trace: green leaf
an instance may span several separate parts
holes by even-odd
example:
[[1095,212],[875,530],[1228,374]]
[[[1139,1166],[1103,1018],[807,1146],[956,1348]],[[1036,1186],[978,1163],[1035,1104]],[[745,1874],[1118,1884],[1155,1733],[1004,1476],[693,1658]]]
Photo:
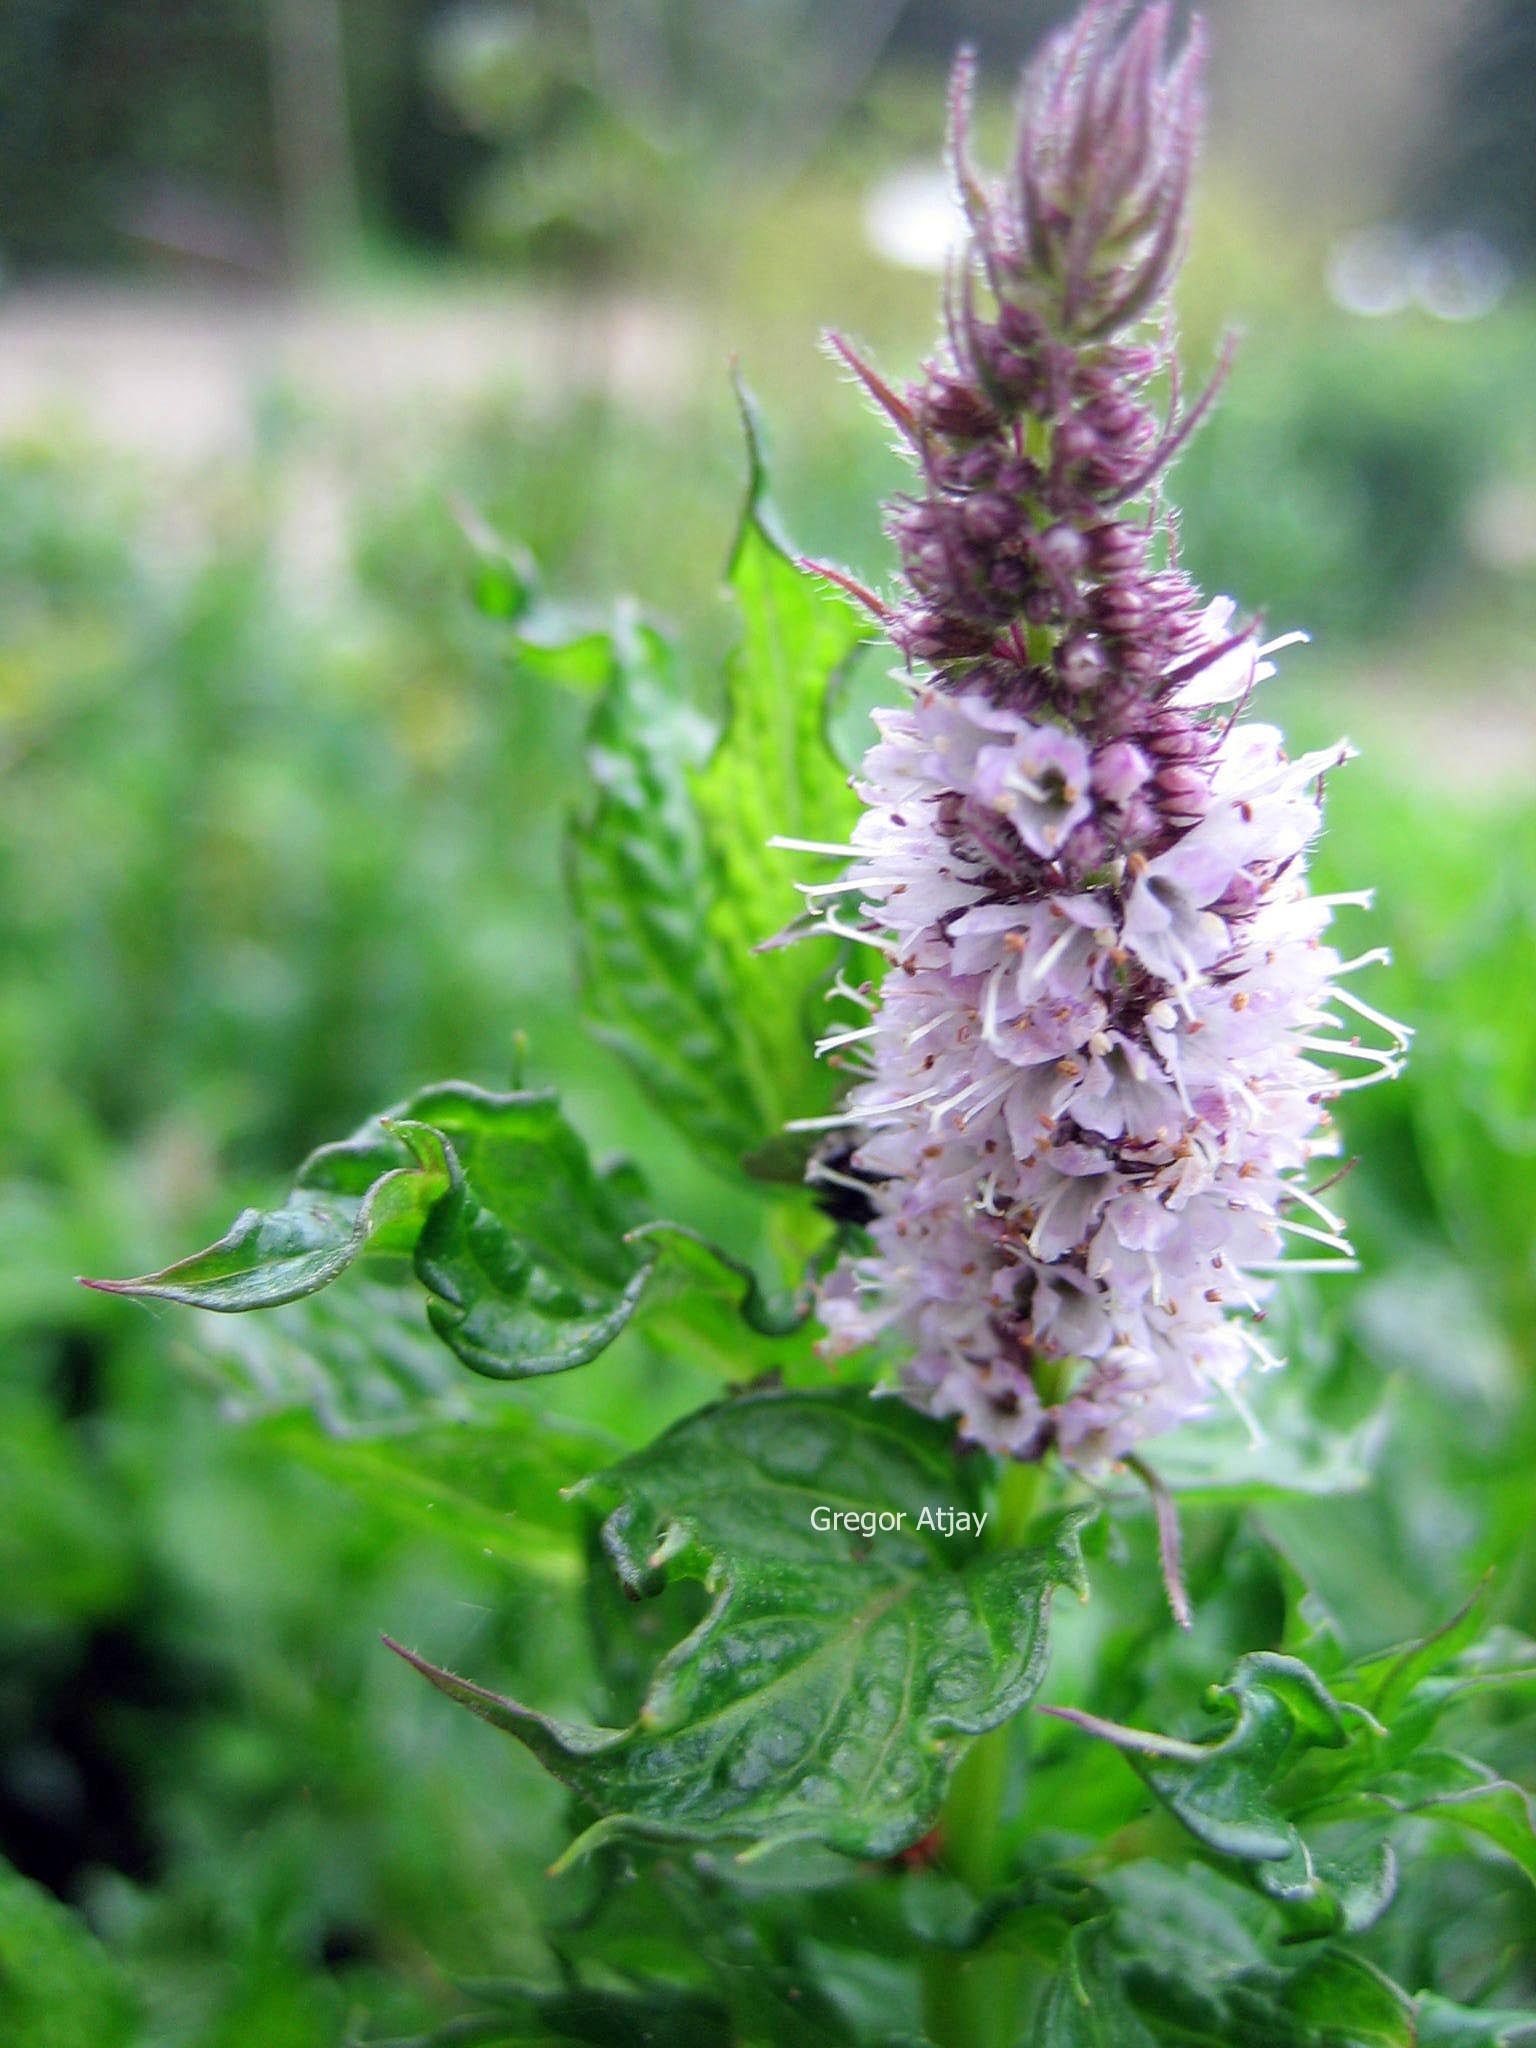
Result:
[[1138,1863],[1111,1872],[1101,1887],[1114,1907],[1111,1924],[1115,1957],[1133,2003],[1160,2043],[1190,2048],[1411,2048],[1415,2039],[1412,2003],[1398,1987],[1359,1957],[1335,1947],[1311,1948],[1301,1962],[1276,1961],[1268,1931],[1273,1918],[1260,1902],[1208,1867],[1174,1870],[1164,1864]]
[[610,1344],[633,1316],[649,1277],[654,1255],[627,1242],[627,1231],[639,1221],[628,1177],[600,1176],[552,1093],[493,1095],[459,1084],[447,1084],[414,1098],[414,1112],[432,1121],[448,1141],[449,1186],[423,1223],[415,1251],[415,1270],[433,1298],[427,1311],[434,1330],[463,1362],[488,1377],[511,1378],[561,1371],[587,1362]]
[[1114,1744],[1127,1756],[1154,1794],[1204,1847],[1243,1866],[1257,1886],[1310,1931],[1359,1930],[1372,1924],[1390,1901],[1394,1882],[1393,1860],[1383,1845],[1371,1844],[1362,1856],[1326,1857],[1305,1840],[1279,1796],[1281,1781],[1304,1753],[1313,1747],[1340,1751],[1349,1742],[1345,1711],[1307,1665],[1294,1658],[1263,1651],[1241,1658],[1228,1685],[1212,1688],[1210,1704],[1232,1722],[1226,1732],[1198,1743],[1127,1728],[1074,1709],[1055,1707],[1044,1710]]
[[[702,1581],[713,1598],[704,1620],[658,1665],[636,1723],[620,1730],[559,1722],[401,1652],[441,1689],[520,1741],[603,1817],[583,1841],[617,1833],[693,1843],[752,1839],[756,1850],[801,1839],[867,1858],[893,1854],[930,1827],[965,1739],[997,1726],[1032,1698],[1044,1672],[1047,1604],[1056,1586],[1079,1581],[1078,1513],[1059,1519],[1030,1549],[988,1554],[970,1537],[918,1525],[920,1519],[981,1512],[975,1464],[956,1459],[950,1430],[900,1405],[840,1391],[821,1394],[758,1394],[703,1410],[577,1492],[607,1513],[603,1542],[626,1590],[639,1599],[674,1580]],[[900,1512],[906,1522],[886,1534],[818,1533],[810,1519],[816,1506],[859,1513]]]
[[497,1411],[458,1421],[429,1421],[408,1435],[331,1436],[305,1418],[288,1416],[265,1425],[265,1435],[284,1456],[311,1467],[390,1520],[418,1527],[474,1556],[495,1559],[520,1573],[563,1587],[574,1587],[582,1577],[578,1523],[561,1496],[613,1452],[612,1442],[597,1433],[534,1415],[503,1402]]
[[1122,1986],[1120,1976],[1110,1956],[1102,1924],[1094,1923],[1074,1930],[1061,1971],[1047,2000],[1038,2037],[1039,2048],[1155,2048],[1153,2037],[1135,2013]]
[[795,916],[794,860],[768,844],[777,835],[843,844],[859,811],[826,733],[831,693],[869,629],[855,607],[798,564],[769,512],[756,422],[743,394],[750,467],[747,500],[728,572],[742,631],[726,675],[725,725],[717,744],[686,703],[668,643],[630,612],[621,614],[609,638],[605,682],[588,734],[587,761],[596,796],[569,839],[568,877],[579,924],[584,1008],[599,1037],[628,1060],[651,1099],[713,1164],[735,1171],[783,1146],[786,1121],[822,1110],[832,1096],[836,1077],[813,1059],[817,1025],[809,997],[830,979],[837,948],[825,938],[759,952]]
[[[1221,1736],[1194,1742],[1122,1727],[1068,1707],[1045,1710],[1121,1747],[1151,1790],[1205,1848],[1238,1864],[1257,1887],[1281,1907],[1298,1935],[1369,1927],[1389,1903],[1396,1883],[1389,1815],[1412,1815],[1458,1828],[1487,1842],[1513,1860],[1536,1882],[1536,1827],[1528,1794],[1479,1762],[1425,1745],[1441,1716],[1457,1702],[1490,1690],[1530,1681],[1530,1645],[1502,1630],[1474,1642],[1482,1616],[1482,1597],[1444,1628],[1421,1641],[1387,1651],[1336,1672],[1327,1688],[1300,1659],[1265,1653],[1241,1659],[1228,1686],[1213,1690],[1212,1701],[1233,1723]],[[1389,1726],[1377,1719],[1367,1701],[1392,1712]]]
[[708,755],[709,731],[683,700],[670,647],[655,631],[624,612],[611,637],[608,678],[588,730],[586,758],[596,797],[568,840],[567,876],[579,928],[583,1005],[597,1036],[627,1059],[648,1095],[711,1160],[731,1168],[763,1137],[762,1115],[742,1067],[728,971],[702,917],[713,885],[700,821],[689,788],[689,775]]
[[0,2031],[7,2048],[125,2048],[136,2037],[136,2001],[117,1963],[71,1911],[8,1865],[0,1861]]
[[1536,2035],[1536,2012],[1470,2010],[1433,1995],[1426,1995],[1417,2002],[1417,2048],[1512,2048]]
[[[856,2032],[801,1956],[793,1933],[765,1924],[763,1916],[747,1909],[739,1885],[726,1885],[712,1859],[653,1856],[631,1850],[622,1858],[589,1866],[599,1895],[577,1921],[550,1937],[562,1969],[572,1980],[593,1969],[631,1982],[664,1983],[696,1991],[707,1990],[729,2007],[741,2042],[794,2043],[796,2048],[853,2048]],[[747,1875],[743,1866],[727,1865],[732,1875]],[[833,1858],[840,1877],[848,1866]]]
[[[712,1163],[733,1172],[782,1145],[785,1121],[820,1110],[831,1097],[835,1077],[813,1060],[816,1026],[806,999],[831,974],[836,949],[825,940],[758,952],[795,914],[794,863],[767,843],[777,834],[843,843],[859,810],[827,735],[830,694],[869,630],[854,606],[797,563],[768,510],[757,425],[743,393],[750,471],[746,504],[728,572],[742,633],[726,675],[725,725],[717,744],[685,698],[670,645],[629,607],[597,641],[600,695],[588,730],[586,760],[595,795],[568,838],[567,875],[578,923],[584,1011],[597,1036],[627,1059],[649,1097]],[[592,680],[592,636],[568,643],[559,658],[583,686]],[[519,626],[519,654],[531,659],[527,620]]]
[[410,1252],[428,1210],[449,1186],[449,1166],[439,1134],[402,1113],[372,1121],[349,1140],[320,1148],[303,1164],[285,1206],[273,1211],[245,1210],[224,1237],[202,1251],[153,1274],[123,1281],[89,1280],[85,1284],[102,1291],[231,1313],[294,1302],[332,1283],[365,1252]]
[[512,622],[521,619],[535,602],[539,585],[538,568],[530,552],[519,543],[502,535],[473,507],[462,502],[455,507],[457,522],[472,553],[471,596],[478,610],[488,617]]
[[[630,1234],[631,1243],[657,1253],[659,1261],[657,1298],[681,1296],[693,1307],[708,1302],[728,1303],[737,1318],[760,1337],[783,1338],[795,1334],[806,1324],[815,1302],[811,1278],[790,1293],[766,1292],[754,1268],[725,1252],[688,1227],[667,1221],[638,1225]],[[813,1276],[826,1263],[835,1243],[812,1265]]]
[[1448,1824],[1485,1839],[1512,1859],[1536,1885],[1536,1823],[1530,1798],[1524,1789],[1471,1759],[1446,1751],[1427,1751],[1415,1756],[1408,1765],[1370,1788],[1367,1797],[1400,1812]]
[[[765,1294],[752,1271],[683,1228],[644,1221],[644,1188],[628,1166],[601,1173],[549,1092],[494,1093],[455,1081],[423,1089],[399,1110],[368,1122],[353,1138],[311,1155],[284,1206],[272,1212],[247,1211],[224,1239],[188,1260],[134,1281],[89,1283],[114,1293],[163,1299],[227,1313],[291,1304],[329,1285],[368,1253],[410,1263],[426,1294],[429,1325],[461,1362],[488,1378],[517,1379],[570,1369],[594,1358],[624,1330],[645,1299],[676,1314],[680,1298],[693,1291],[711,1302],[729,1301],[757,1333],[781,1337],[803,1323],[811,1300],[805,1288],[785,1301]],[[351,1369],[384,1400],[436,1399],[444,1390],[401,1326],[397,1294],[381,1322],[376,1359],[367,1317],[352,1330]],[[295,1326],[298,1355],[280,1376],[310,1387],[317,1411],[348,1405],[333,1399],[339,1376],[304,1356],[315,1329],[308,1321]],[[265,1354],[259,1345],[247,1353],[259,1383]]]
[[829,981],[837,955],[834,943],[822,938],[764,952],[755,950],[789,923],[794,905],[792,858],[767,848],[776,835],[836,845],[846,843],[860,808],[826,735],[830,694],[871,629],[859,609],[797,563],[767,502],[760,435],[751,401],[741,393],[750,464],[749,492],[728,575],[742,621],[742,637],[727,674],[727,719],[722,739],[693,787],[708,846],[714,888],[703,922],[730,979],[740,1062],[754,1103],[760,1141],[776,1137],[787,1120],[817,1111],[830,1098],[833,1078],[810,1057],[816,1029],[810,998]]
[[1412,2004],[1398,1988],[1362,1958],[1332,1948],[1303,1965],[1285,1985],[1278,2003],[1316,2040],[1349,2044],[1349,2048],[1414,2048],[1416,2034]]
[[[1474,1594],[1449,1621],[1426,1636],[1357,1661],[1352,1668],[1357,1690],[1368,1695],[1368,1704],[1378,1719],[1390,1724],[1422,1682],[1437,1675],[1475,1642],[1487,1626],[1487,1611],[1494,1581],[1489,1573]],[[1359,1685],[1360,1680],[1376,1679],[1375,1687]]]
[[485,1415],[487,1388],[464,1372],[426,1324],[419,1285],[408,1272],[402,1281],[363,1271],[342,1285],[258,1316],[197,1314],[180,1349],[189,1368],[217,1389],[229,1419],[248,1423],[307,1410],[328,1438],[408,1436],[435,1423]]

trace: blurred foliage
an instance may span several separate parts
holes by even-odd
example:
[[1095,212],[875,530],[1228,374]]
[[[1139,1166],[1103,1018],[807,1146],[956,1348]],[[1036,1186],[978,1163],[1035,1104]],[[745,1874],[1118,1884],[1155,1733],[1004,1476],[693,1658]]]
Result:
[[1230,395],[1181,467],[1178,484],[1189,564],[1209,586],[1239,591],[1282,630],[1301,623],[1330,639],[1383,637],[1404,628],[1403,608],[1422,616],[1473,578],[1468,509],[1508,454],[1510,437],[1536,428],[1536,417],[1522,408],[1488,406],[1489,383],[1517,393],[1530,371],[1532,339],[1522,326],[1480,331],[1473,349],[1463,335],[1415,322],[1381,329],[1336,320],[1322,335],[1282,323],[1240,353]]
[[1536,19],[1526,0],[1479,0],[1469,11],[1455,59],[1443,81],[1445,117],[1431,149],[1416,163],[1406,198],[1418,214],[1458,225],[1472,223],[1507,252],[1528,262],[1536,252],[1536,109],[1528,88],[1536,51]]
[[464,184],[458,222],[468,245],[512,260],[577,272],[620,269],[654,278],[680,260],[696,264],[703,245],[716,246],[801,168],[865,78],[903,10],[898,1],[682,0],[664,9],[626,3],[582,12],[558,4],[467,0],[437,17],[426,46],[426,74],[452,121],[481,144],[487,158]]

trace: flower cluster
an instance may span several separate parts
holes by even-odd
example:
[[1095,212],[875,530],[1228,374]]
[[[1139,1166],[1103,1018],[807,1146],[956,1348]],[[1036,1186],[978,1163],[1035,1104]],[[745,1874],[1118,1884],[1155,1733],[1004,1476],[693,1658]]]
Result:
[[[1309,1266],[1348,1263],[1341,1221],[1309,1182],[1313,1161],[1337,1149],[1328,1104],[1344,1089],[1396,1069],[1404,1036],[1344,985],[1352,968],[1323,939],[1339,899],[1309,894],[1304,852],[1320,825],[1323,775],[1348,748],[1288,760],[1278,731],[1242,717],[1271,652],[1225,599],[1205,604],[1180,568],[1157,482],[1211,399],[1183,408],[1164,298],[1180,257],[1199,112],[1199,33],[1169,62],[1169,8],[1095,0],[1026,75],[1017,155],[1006,185],[984,188],[966,156],[967,69],[957,75],[952,150],[971,243],[949,291],[947,350],[907,392],[889,387],[841,341],[834,345],[903,433],[920,486],[889,509],[905,589],[882,618],[904,656],[910,702],[883,715],[856,784],[866,808],[853,838],[844,875],[807,889],[822,929],[879,949],[889,962],[880,989],[837,984],[859,1013],[822,1046],[859,1075],[811,1168],[812,1179],[866,1222],[870,1247],[835,1270],[820,1303],[831,1354],[889,1335],[902,1344],[907,1395],[997,1452],[1094,1466],[1206,1409],[1254,1360],[1276,1363],[1256,1329],[1288,1239],[1301,1239]],[[1354,1080],[1313,1056],[1353,1059]],[[1385,1043],[1360,1044],[1359,1019]]]

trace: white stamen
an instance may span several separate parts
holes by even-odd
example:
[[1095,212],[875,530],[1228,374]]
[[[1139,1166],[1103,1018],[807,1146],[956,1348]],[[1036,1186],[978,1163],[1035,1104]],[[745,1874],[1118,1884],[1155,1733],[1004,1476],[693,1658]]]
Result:
[[839,921],[834,911],[829,910],[817,928],[827,935],[841,938],[853,943],[867,946],[893,960],[899,957],[896,946],[870,933],[847,926]]
[[1358,1045],[1344,1040],[1331,1039],[1323,1036],[1300,1037],[1295,1043],[1304,1048],[1329,1054],[1368,1061],[1385,1068],[1395,1068],[1401,1047],[1394,1051]]
[[1046,976],[1077,933],[1077,928],[1070,923],[1052,942],[1039,962],[1029,973],[1026,979],[1031,983],[1041,980]]
[[1373,889],[1354,892],[1340,892],[1311,896],[1306,899],[1308,905],[1320,908],[1349,907],[1373,908],[1377,892]]
[[1275,1262],[1251,1262],[1248,1270],[1257,1275],[1269,1275],[1355,1273],[1361,1270],[1359,1259],[1309,1259],[1283,1260]]
[[775,835],[766,842],[770,849],[810,854],[817,854],[840,858],[858,858],[864,850],[853,846]]
[[1250,1350],[1258,1361],[1262,1371],[1267,1373],[1282,1370],[1284,1361],[1257,1337],[1248,1325],[1237,1321],[1234,1326],[1240,1339]]
[[1331,1078],[1330,1085],[1324,1092],[1325,1099],[1331,1099],[1342,1093],[1354,1092],[1362,1088],[1375,1085],[1383,1080],[1397,1078],[1403,1071],[1402,1062],[1382,1066],[1370,1073],[1349,1078]]
[[1326,1225],[1335,1232],[1342,1232],[1345,1227],[1343,1219],[1317,1198],[1311,1190],[1296,1182],[1286,1182],[1286,1197],[1303,1203]]
[[1381,946],[1369,950],[1348,961],[1342,963],[1332,971],[1335,978],[1344,976],[1373,965],[1391,965],[1393,956],[1389,947]]
[[956,1021],[962,1013],[956,1009],[948,1009],[939,1011],[907,1038],[905,1042],[909,1048],[917,1044],[931,1032],[941,1026]]
[[1258,659],[1266,659],[1297,645],[1311,645],[1312,636],[1307,631],[1295,630],[1265,644],[1257,649]]
[[819,1057],[832,1050],[875,1037],[881,1028],[877,1022],[866,1026],[824,1037],[816,1043],[815,1053]]
[[1320,1230],[1277,1214],[1273,1219],[1275,1226],[1282,1231],[1323,1245],[1338,1252],[1345,1257],[1353,1256],[1354,1247],[1340,1234]]
[[1218,1389],[1241,1420],[1248,1433],[1250,1449],[1260,1449],[1267,1440],[1266,1435],[1249,1405],[1237,1388],[1229,1380],[1219,1379],[1215,1382]]
[[1414,1034],[1413,1027],[1402,1024],[1366,1003],[1352,992],[1341,988],[1333,990],[1333,998],[1342,1002],[1357,1014],[1386,1032],[1400,1049],[1406,1049]]
[[867,894],[866,884],[860,879],[846,877],[836,881],[822,884],[807,884],[796,881],[791,884],[796,891],[808,900],[825,896],[836,896],[854,893]]
[[983,999],[981,1021],[983,1036],[991,1044],[996,1046],[998,1038],[998,1025],[997,1014],[1000,986],[1007,969],[1005,964],[994,969],[988,979]]

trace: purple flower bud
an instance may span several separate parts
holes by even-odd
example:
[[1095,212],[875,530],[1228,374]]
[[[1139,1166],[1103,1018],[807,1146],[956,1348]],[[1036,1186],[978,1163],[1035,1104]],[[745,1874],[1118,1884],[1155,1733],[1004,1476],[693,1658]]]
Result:
[[1029,572],[1024,563],[1016,558],[1004,557],[992,561],[988,573],[989,587],[999,596],[1014,602],[1023,599],[1030,586]]
[[1095,757],[1092,770],[1092,786],[1095,793],[1110,804],[1121,804],[1144,786],[1151,777],[1152,771],[1141,749],[1128,740],[1117,740],[1100,749]]
[[1161,712],[1148,717],[1144,729],[1144,742],[1163,762],[1192,761],[1209,753],[1211,741],[1209,733],[1196,726],[1186,714],[1175,712]]
[[1050,575],[1066,579],[1076,577],[1082,570],[1088,558],[1088,547],[1081,533],[1070,525],[1058,524],[1041,533],[1035,541],[1035,556]]
[[1062,849],[1061,860],[1063,866],[1079,875],[1093,872],[1104,865],[1109,853],[1109,842],[1103,829],[1097,822],[1089,821],[1077,826],[1069,836]]
[[1091,566],[1098,575],[1107,577],[1136,572],[1145,560],[1147,548],[1147,537],[1140,529],[1119,522],[1096,526],[1085,537],[1089,546]]
[[1142,589],[1134,584],[1105,584],[1093,593],[1089,608],[1105,632],[1120,635],[1132,635],[1144,623],[1150,609],[1149,602]]
[[1137,794],[1128,799],[1123,806],[1122,836],[1125,843],[1134,846],[1143,846],[1156,836],[1160,823],[1157,813],[1143,795]]
[[972,385],[948,373],[933,372],[928,384],[911,393],[912,409],[925,428],[934,433],[960,441],[980,440],[997,429],[998,415],[989,397]]
[[978,542],[995,542],[1017,529],[1021,521],[1018,507],[1000,495],[986,494],[967,498],[962,511],[962,518],[967,537]]
[[1209,799],[1209,784],[1207,775],[1193,766],[1174,764],[1160,770],[1155,778],[1154,787],[1167,816],[1184,821],[1191,821],[1204,815]]
[[1101,642],[1087,634],[1073,633],[1065,637],[1058,645],[1055,658],[1056,668],[1064,685],[1075,694],[1097,688],[1110,668],[1109,658]]

